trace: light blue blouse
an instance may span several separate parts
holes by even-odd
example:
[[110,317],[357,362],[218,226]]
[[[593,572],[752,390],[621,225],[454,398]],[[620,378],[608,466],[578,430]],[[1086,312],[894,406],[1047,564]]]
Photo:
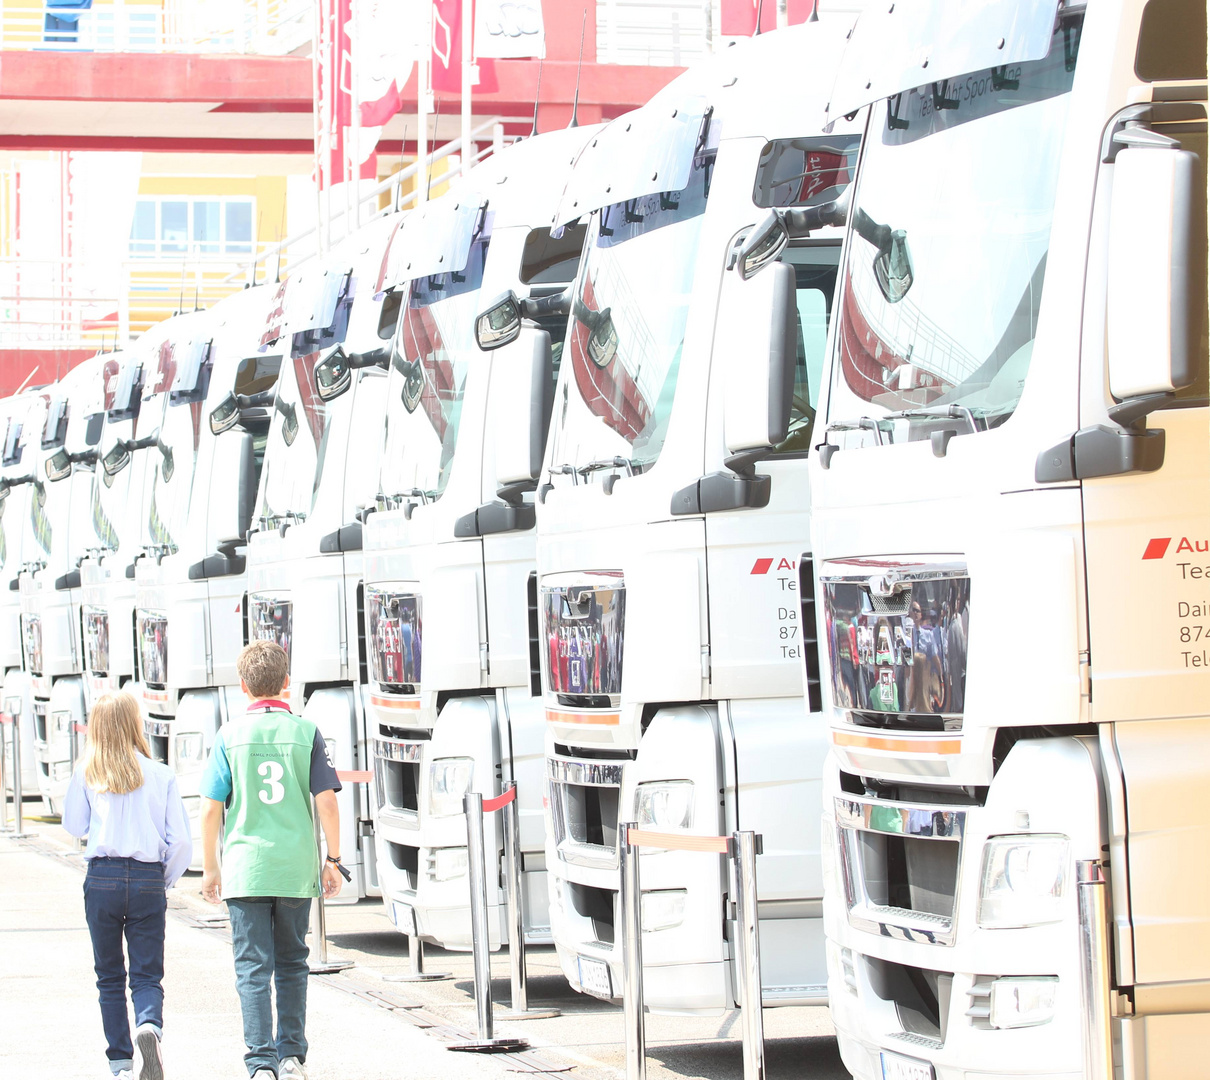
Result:
[[99,793],[89,788],[85,780],[82,765],[73,773],[65,799],[62,824],[71,835],[82,838],[87,836],[86,861],[98,857],[125,857],[148,863],[164,863],[165,886],[172,887],[188,867],[192,858],[191,828],[173,771],[167,766],[137,754],[144,778],[143,786],[128,794]]

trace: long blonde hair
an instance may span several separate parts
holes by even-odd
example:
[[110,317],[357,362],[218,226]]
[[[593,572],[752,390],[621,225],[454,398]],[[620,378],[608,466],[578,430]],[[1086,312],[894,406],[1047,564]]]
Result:
[[84,757],[84,777],[89,787],[98,792],[125,794],[136,790],[143,785],[143,774],[136,752],[150,759],[151,753],[144,732],[141,712],[137,701],[129,692],[120,691],[99,697],[89,716],[86,751]]

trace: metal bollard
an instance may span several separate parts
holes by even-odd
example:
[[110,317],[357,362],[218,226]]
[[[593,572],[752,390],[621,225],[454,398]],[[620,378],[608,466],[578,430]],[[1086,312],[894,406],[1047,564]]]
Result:
[[[430,972],[425,970],[424,963],[423,943],[418,933],[414,932],[407,935],[409,946],[409,956],[410,972],[405,975],[391,975],[383,977],[383,981],[392,982],[425,982],[452,979],[452,974],[448,972]],[[413,912],[413,921],[415,917]],[[413,922],[413,931],[415,927]]]
[[761,850],[761,837],[750,830],[734,833],[734,855],[737,883],[737,934],[739,973],[741,985],[741,1015],[744,1064],[744,1080],[765,1080],[762,982],[760,964],[759,932],[755,859]]
[[8,809],[7,805],[9,792],[7,758],[7,744],[8,738],[6,729],[10,724],[10,719],[5,716],[0,716],[0,832],[8,832],[13,831],[8,822]]
[[[556,1017],[562,1014],[559,1009],[529,1009],[524,936],[524,915],[518,802],[515,797],[501,808],[503,822],[506,884],[509,920],[509,947],[511,998],[509,1019],[535,1019]],[[505,790],[515,790],[516,784],[511,782]]]
[[464,809],[467,826],[467,852],[474,967],[474,984],[478,1030],[478,1040],[450,1045],[450,1050],[480,1052],[508,1052],[529,1048],[525,1040],[494,1037],[491,988],[490,949],[488,922],[482,794],[472,792],[464,795]]
[[646,1058],[642,968],[641,917],[641,893],[639,875],[639,846],[630,842],[630,830],[637,826],[633,822],[619,825],[620,873],[620,899],[623,954],[623,997],[625,1040],[626,1080],[646,1080]]
[[1107,885],[1102,864],[1094,860],[1079,860],[1077,864],[1077,901],[1079,926],[1081,997],[1084,1015],[1085,1053],[1084,1075],[1087,1080],[1110,1080],[1114,1075],[1110,992],[1110,962],[1108,936],[1108,910]]
[[23,792],[20,723],[21,714],[19,710],[11,714],[12,740],[12,788],[14,795],[14,838],[25,838],[29,836],[24,830],[23,807]]
[[312,810],[316,844],[320,859],[320,882],[319,893],[312,906],[310,923],[313,943],[317,947],[318,956],[313,958],[309,955],[308,962],[311,975],[337,973],[353,966],[353,961],[329,960],[326,933],[326,922],[322,882],[323,854],[321,843],[321,831],[317,809],[312,798]]

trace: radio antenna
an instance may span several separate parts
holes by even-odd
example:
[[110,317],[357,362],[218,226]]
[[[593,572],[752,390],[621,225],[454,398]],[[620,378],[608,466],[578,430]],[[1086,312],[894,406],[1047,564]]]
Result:
[[[435,146],[437,139],[437,134],[442,101],[438,96],[435,102],[432,144]],[[433,172],[432,167],[432,154],[429,154],[430,158],[426,172],[426,201],[431,196],[432,176]],[[461,150],[464,157],[469,148],[463,146]]]
[[286,206],[283,205],[281,222],[277,238],[276,266],[275,275],[275,284],[280,283],[281,266],[282,258],[282,239],[284,232],[286,221]]
[[582,15],[582,25],[577,66],[577,71],[572,114],[568,128],[575,128],[579,126],[578,119],[578,97],[580,85],[583,52],[586,21],[586,8]]
[[807,21],[810,22],[819,22],[818,7],[819,0],[814,0],[812,11]]
[[186,265],[183,260],[179,290],[178,309],[177,314],[183,313],[183,295],[186,272]]
[[539,58],[539,65],[533,117],[533,123],[531,131],[531,137],[538,135],[538,116],[540,97],[540,93],[543,65],[543,59]]
[[756,24],[753,36],[759,36],[761,33],[761,27],[763,15],[763,0],[757,0]]
[[195,303],[194,310],[195,312],[199,310],[198,300],[199,298],[199,283],[195,282]]

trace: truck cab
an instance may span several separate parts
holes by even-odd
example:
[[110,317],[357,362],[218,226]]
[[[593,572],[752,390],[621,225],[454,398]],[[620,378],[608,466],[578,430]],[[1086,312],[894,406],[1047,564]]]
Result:
[[833,117],[869,104],[812,457],[811,578],[800,563],[801,591],[817,615],[830,756],[824,778],[825,906],[831,1012],[845,1065],[859,1080],[967,1080],[972,1077],[1179,1078],[1203,1076],[1210,1035],[1210,928],[1202,854],[1210,842],[1199,799],[1210,760],[1210,673],[1205,642],[1210,512],[1210,400],[1207,387],[1205,5],[1171,0],[1077,3],[926,3],[868,10],[857,24],[830,102]]
[[3,688],[0,704],[6,714],[17,715],[21,728],[22,758],[21,762],[23,795],[39,793],[39,773],[30,675],[24,670],[19,577],[27,541],[34,542],[31,532],[26,526],[33,487],[33,450],[28,448],[42,415],[44,405],[39,392],[28,390],[0,402],[0,425],[4,433],[0,473],[0,567],[0,655],[4,665]]
[[[225,430],[213,420],[215,411],[231,395],[271,393],[278,376],[277,360],[255,352],[274,293],[267,285],[234,294],[208,310],[187,315],[174,335],[160,345],[153,369],[145,373],[143,411],[159,419],[158,426],[135,442],[145,442],[138,552],[134,563],[136,679],[141,689],[148,740],[155,758],[173,767],[197,840],[200,836],[198,783],[215,733],[231,709],[243,712],[235,661],[242,643],[245,535],[251,519],[259,471],[255,426],[249,417],[246,430]],[[201,866],[201,844],[195,844],[195,866]],[[261,408],[261,423],[267,425],[268,410]]]
[[[366,680],[362,576],[362,516],[375,497],[377,461],[382,442],[388,348],[399,307],[385,296],[382,282],[385,259],[397,236],[399,216],[390,216],[363,227],[324,258],[307,263],[285,281],[277,324],[265,333],[277,339],[265,348],[281,356],[282,370],[272,419],[266,436],[265,459],[249,545],[245,637],[277,641],[290,657],[291,683],[288,698],[292,708],[319,726],[338,771],[369,770],[362,689]],[[372,817],[365,783],[345,782],[338,796],[342,829],[341,856],[355,878],[336,903],[378,893]]]
[[[148,448],[133,450],[118,449],[120,444],[135,442],[160,422],[152,407],[142,413],[145,372],[156,369],[152,358],[165,336],[173,333],[173,319],[151,329],[126,351],[105,356],[103,367],[105,421],[101,440],[102,462],[93,469],[90,514],[91,530],[80,567],[82,596],[81,622],[85,702],[89,710],[100,695],[119,689],[134,679],[134,579],[136,556],[141,554],[143,472],[149,459]],[[104,465],[116,448],[118,458],[129,454],[128,464],[114,474]],[[132,690],[141,702],[141,689]]]
[[[639,110],[612,121],[579,158],[555,225],[590,213],[539,491],[535,628],[546,718],[547,850],[552,931],[563,971],[575,989],[615,1001],[623,988],[618,912],[618,828],[628,821],[658,831],[713,837],[748,828],[764,836],[757,867],[764,1005],[817,1004],[826,1000],[818,821],[825,738],[815,698],[805,715],[798,666],[816,648],[800,619],[795,536],[808,527],[811,495],[806,468],[842,233],[819,212],[844,197],[856,156],[859,128],[843,119],[824,132],[824,108],[850,16],[833,15],[740,44],[681,76]],[[734,885],[724,858],[684,851],[653,851],[642,854],[644,1003],[654,1012],[715,1013],[736,1005]],[[809,237],[785,248],[758,249],[748,241],[775,209],[819,218]],[[787,71],[795,72],[795,95],[781,93]]]
[[[579,261],[583,229],[572,227],[552,239],[549,226],[574,158],[595,129],[581,128],[542,134],[496,153],[441,197],[408,215],[388,275],[401,309],[386,390],[386,430],[375,512],[367,519],[365,604],[369,677],[367,708],[375,760],[375,816],[380,878],[394,923],[401,931],[454,950],[472,947],[463,797],[468,791],[494,797],[508,780],[517,783],[526,939],[548,941],[543,819],[542,706],[532,678],[530,611],[535,544],[532,477],[510,476],[499,452],[506,439],[525,456],[541,456],[565,318],[554,314]],[[551,312],[520,331],[524,340],[490,353],[476,348],[478,316],[499,296],[511,312],[535,302],[552,302]],[[498,814],[485,818],[490,945],[506,941]]]
[[60,814],[71,771],[77,724],[85,723],[80,636],[80,573],[78,567],[87,536],[91,483],[103,426],[102,356],[95,356],[78,365],[42,393],[42,428],[31,440],[27,533],[19,582],[25,665],[31,683],[40,790],[47,813]]

